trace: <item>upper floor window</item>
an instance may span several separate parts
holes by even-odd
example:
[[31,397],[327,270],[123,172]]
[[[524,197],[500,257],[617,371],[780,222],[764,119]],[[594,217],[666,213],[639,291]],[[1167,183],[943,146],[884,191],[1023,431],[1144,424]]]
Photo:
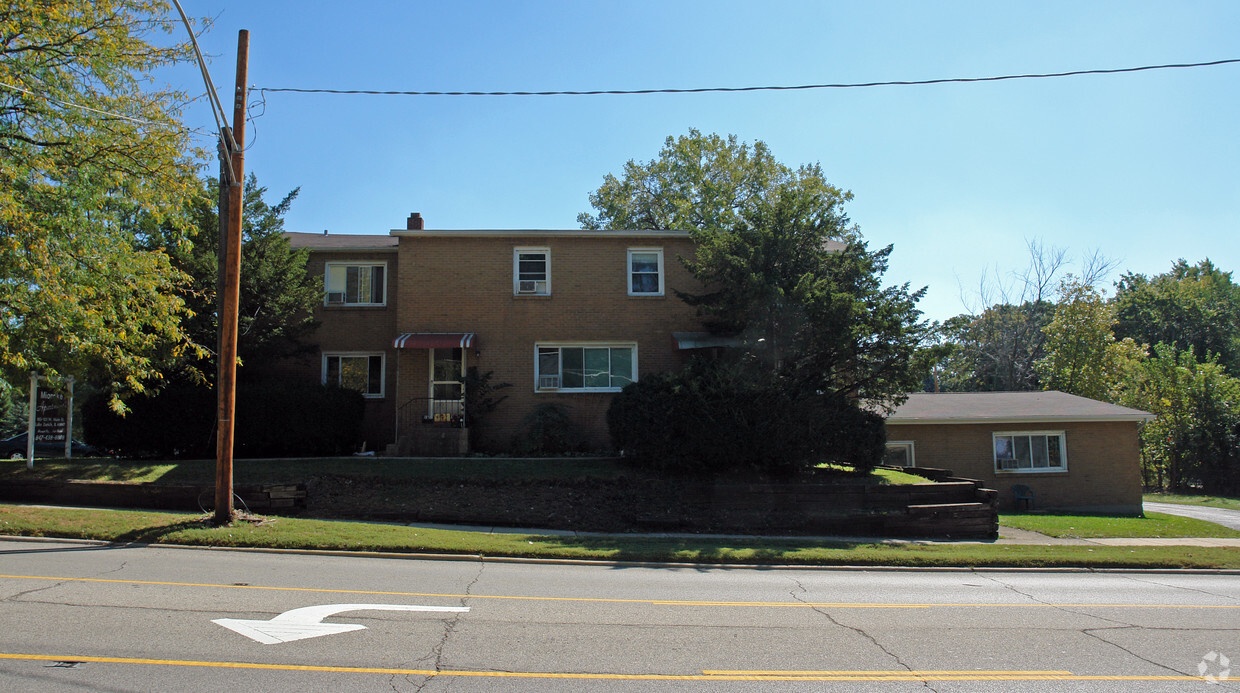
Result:
[[386,263],[381,262],[359,263],[340,263],[328,262],[325,271],[325,305],[382,306],[386,304],[385,285]]
[[1066,444],[1064,432],[1060,431],[1051,432],[1031,432],[993,433],[994,460],[996,472],[1057,472],[1066,471]]
[[514,271],[513,275],[514,289],[514,294],[523,295],[550,295],[550,251],[546,248],[515,248],[514,253]]
[[323,369],[323,383],[361,392],[365,398],[382,398],[384,394],[384,354],[352,354],[324,354]]
[[664,294],[663,249],[629,249],[628,254],[629,295],[640,296],[644,295],[653,296],[660,296]]

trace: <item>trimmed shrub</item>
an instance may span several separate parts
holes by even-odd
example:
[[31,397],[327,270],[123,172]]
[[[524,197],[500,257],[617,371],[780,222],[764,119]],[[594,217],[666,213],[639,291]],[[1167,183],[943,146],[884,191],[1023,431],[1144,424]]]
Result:
[[613,399],[606,418],[614,445],[639,466],[662,471],[691,474],[721,474],[746,471],[785,476],[824,462],[835,462],[866,471],[881,460],[886,442],[882,416],[862,410],[851,400],[800,390],[781,378],[771,376],[759,365],[742,361],[696,360],[678,373],[650,376],[629,385]]
[[560,454],[572,451],[576,448],[576,437],[575,429],[566,407],[557,403],[543,403],[521,419],[520,430],[513,442],[512,448],[519,455],[546,454]]
[[[364,401],[360,393],[308,382],[275,380],[238,382],[233,454],[239,457],[324,456],[351,453],[360,443]],[[209,457],[215,455],[217,404],[216,390],[208,386],[175,381],[153,396],[130,399],[130,412],[122,418],[108,409],[106,392],[90,398],[83,407],[83,427],[87,442],[126,457]]]

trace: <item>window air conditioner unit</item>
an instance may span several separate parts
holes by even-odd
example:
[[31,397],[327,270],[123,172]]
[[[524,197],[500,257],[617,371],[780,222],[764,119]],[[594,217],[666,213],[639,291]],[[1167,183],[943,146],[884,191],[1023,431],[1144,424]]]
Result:
[[537,293],[538,289],[538,282],[534,280],[520,280],[518,283],[518,293]]
[[541,375],[538,380],[538,389],[559,389],[559,375]]
[[326,303],[334,305],[343,304],[345,301],[345,292],[327,292],[326,297]]

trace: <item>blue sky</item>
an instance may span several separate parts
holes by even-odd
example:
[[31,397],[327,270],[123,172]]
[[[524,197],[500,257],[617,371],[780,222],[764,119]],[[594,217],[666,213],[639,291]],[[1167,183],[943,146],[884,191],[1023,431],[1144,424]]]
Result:
[[[930,287],[921,307],[934,320],[966,311],[960,293],[971,293],[986,270],[1008,273],[1028,263],[1027,240],[1065,248],[1074,259],[1096,249],[1119,262],[1121,270],[1152,274],[1166,271],[1175,259],[1211,259],[1226,271],[1240,269],[1240,63],[1216,67],[978,84],[695,95],[508,97],[424,97],[267,94],[250,128],[246,166],[277,198],[296,186],[302,191],[285,220],[290,231],[385,234],[418,210],[432,229],[575,228],[592,190],[630,159],[653,159],[666,137],[693,129],[765,141],[786,165],[819,162],[832,182],[856,195],[846,209],[873,248],[895,244],[886,281]],[[249,82],[256,87],[488,91],[676,88],[911,80],[1107,68],[1240,58],[1240,2],[607,2],[356,2],[348,5],[281,1],[181,0],[190,16],[215,18],[214,28],[200,40],[226,105],[234,80],[237,29],[250,30]],[[196,69],[185,66],[167,72],[169,80],[194,94],[203,91]],[[189,111],[190,126],[211,130],[215,124],[205,107]]]

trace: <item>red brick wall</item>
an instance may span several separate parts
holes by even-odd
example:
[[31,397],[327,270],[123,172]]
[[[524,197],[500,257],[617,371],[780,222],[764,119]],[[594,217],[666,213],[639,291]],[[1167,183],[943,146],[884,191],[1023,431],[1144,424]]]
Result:
[[[687,238],[619,238],[601,234],[597,237],[528,236],[516,237],[402,237],[398,291],[401,298],[394,332],[475,332],[477,355],[471,349],[465,359],[482,372],[493,371],[492,384],[511,383],[501,394],[508,396],[483,427],[490,445],[506,446],[518,429],[522,417],[542,403],[555,402],[567,406],[584,444],[593,449],[610,445],[604,416],[612,396],[608,393],[559,393],[535,392],[535,344],[539,342],[589,342],[636,343],[638,377],[677,368],[684,358],[672,341],[671,332],[702,330],[694,310],[674,295],[673,288],[696,291],[700,288],[677,258],[693,251]],[[665,295],[660,297],[628,296],[627,249],[660,247],[664,249]],[[550,296],[513,295],[513,252],[516,247],[550,248]],[[427,396],[427,351],[413,349],[400,357],[399,402]]]
[[[1142,494],[1138,426],[1136,422],[1101,422],[1097,423],[972,424],[887,424],[888,442],[913,441],[916,466],[949,468],[959,476],[983,480],[988,487],[999,490],[1001,507],[1013,508],[1012,485],[1025,483],[1035,491],[1037,508],[1082,508],[1123,512],[1140,512]],[[1066,472],[995,472],[992,433],[1005,431],[1064,431],[1067,455]]]
[[318,306],[314,316],[321,323],[313,338],[320,344],[318,351],[297,362],[297,367],[301,377],[322,382],[323,352],[368,352],[385,354],[385,395],[381,398],[367,398],[363,432],[368,450],[379,450],[395,440],[395,421],[397,365],[392,344],[397,333],[396,323],[399,301],[396,278],[399,274],[399,255],[394,252],[318,251],[311,253],[306,269],[312,276],[323,277],[326,262],[342,261],[386,261],[386,307]]

